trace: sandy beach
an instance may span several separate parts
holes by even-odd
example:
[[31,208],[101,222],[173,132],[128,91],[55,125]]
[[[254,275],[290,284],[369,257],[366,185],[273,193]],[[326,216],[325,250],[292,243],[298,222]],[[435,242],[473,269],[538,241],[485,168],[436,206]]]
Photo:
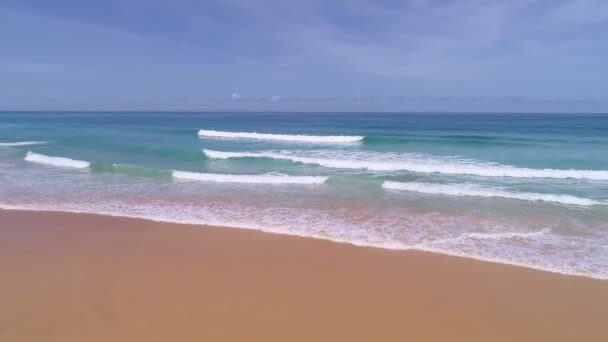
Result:
[[236,229],[182,225],[94,215],[12,211],[0,211],[0,342],[33,341],[348,341],[608,341],[608,282],[430,253],[413,251],[394,251],[358,247],[326,241]]

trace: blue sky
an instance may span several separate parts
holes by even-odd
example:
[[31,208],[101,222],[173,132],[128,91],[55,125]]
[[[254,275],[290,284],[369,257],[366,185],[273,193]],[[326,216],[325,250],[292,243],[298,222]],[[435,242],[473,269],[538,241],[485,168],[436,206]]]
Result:
[[334,1],[172,0],[89,1],[69,0],[1,0],[0,5],[0,109],[117,110],[373,110],[420,111],[608,111],[608,0],[444,0],[377,1],[367,0]]

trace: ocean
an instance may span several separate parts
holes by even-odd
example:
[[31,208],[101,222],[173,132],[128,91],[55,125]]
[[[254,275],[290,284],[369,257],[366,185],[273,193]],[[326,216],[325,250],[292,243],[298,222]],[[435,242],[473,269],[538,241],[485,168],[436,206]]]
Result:
[[143,218],[160,221],[224,226],[319,238],[377,248],[429,251],[574,275],[608,279],[608,114],[372,113],[62,112],[0,112],[0,208],[8,209],[80,212]]

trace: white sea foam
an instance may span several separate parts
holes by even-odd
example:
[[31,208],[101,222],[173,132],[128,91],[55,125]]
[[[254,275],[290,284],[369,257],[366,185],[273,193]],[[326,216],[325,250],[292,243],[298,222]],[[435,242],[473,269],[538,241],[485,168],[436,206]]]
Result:
[[23,146],[34,145],[45,144],[48,142],[42,141],[24,141],[20,142],[8,142],[0,143],[0,147],[8,147]]
[[254,132],[230,132],[210,130],[199,130],[198,135],[204,137],[223,138],[251,139],[285,141],[315,143],[351,143],[360,141],[365,138],[362,136],[326,136],[304,135],[271,134],[258,133]]
[[225,183],[239,183],[262,184],[300,184],[304,185],[323,184],[327,179],[327,177],[319,176],[292,176],[280,174],[243,175],[222,174],[199,173],[179,171],[173,171],[173,177],[177,179],[191,180],[212,182]]
[[29,151],[25,156],[24,160],[31,162],[59,167],[76,168],[82,169],[90,167],[90,163],[86,161],[75,160],[67,158],[61,157],[53,157],[35,153]]
[[542,237],[551,232],[551,228],[545,228],[537,231],[523,232],[505,232],[483,233],[478,232],[466,233],[462,235],[456,237],[443,239],[434,240],[426,243],[429,245],[450,244],[461,242],[463,240],[471,239],[476,240],[503,240],[518,239],[522,240],[531,239],[538,239]]
[[602,202],[570,195],[550,194],[535,193],[510,191],[499,188],[484,187],[473,184],[442,184],[419,182],[410,182],[406,183],[390,181],[383,182],[383,188],[395,190],[402,190],[428,194],[435,194],[455,196],[495,197],[531,201],[540,201],[585,206],[603,204]]
[[[84,200],[71,203],[63,201],[44,204],[13,204],[0,202],[0,209],[9,210],[29,210],[86,213],[146,219],[154,221],[217,226],[258,230],[275,233],[322,239],[362,246],[401,250],[420,250],[513,265],[566,274],[583,276],[601,279],[608,279],[608,272],[606,268],[607,254],[600,252],[606,240],[591,238],[574,238],[554,234],[550,228],[528,231],[489,232],[485,233],[472,232],[444,239],[434,239],[430,241],[397,241],[390,236],[391,229],[387,227],[381,235],[371,236],[373,232],[368,230],[382,224],[375,219],[368,222],[351,222],[348,217],[352,217],[352,213],[346,212],[349,216],[342,218],[330,216],[321,211],[298,209],[294,211],[287,208],[246,208],[235,206],[217,206],[207,202],[204,207],[179,204],[156,205],[134,202],[124,203],[120,200],[94,204]],[[430,229],[435,233],[448,232],[454,229],[464,229],[468,226],[467,221],[457,220],[444,228],[444,222],[433,220],[431,225],[425,224],[426,219],[414,216],[408,219],[398,218],[390,223],[400,232],[405,231],[410,238]],[[567,262],[575,257],[576,262]]]
[[423,173],[434,173],[464,175],[470,175],[486,177],[541,178],[608,180],[608,170],[582,170],[538,169],[526,168],[462,159],[430,156],[412,153],[402,154],[371,152],[323,151],[273,151],[251,152],[227,152],[204,149],[204,154],[211,158],[221,159],[240,158],[268,158],[293,161],[308,164],[314,164],[329,168],[358,169],[377,171],[407,171]]
[[506,239],[531,239],[538,238],[543,236],[552,230],[548,228],[537,231],[529,232],[515,232],[493,233],[471,233],[465,234],[464,238],[483,239],[497,240]]

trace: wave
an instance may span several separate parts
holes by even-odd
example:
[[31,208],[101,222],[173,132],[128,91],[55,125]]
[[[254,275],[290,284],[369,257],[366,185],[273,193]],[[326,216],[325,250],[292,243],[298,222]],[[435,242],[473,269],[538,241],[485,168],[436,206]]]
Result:
[[0,147],[8,147],[23,146],[34,145],[45,144],[48,142],[42,141],[25,141],[21,142],[10,142],[0,143]]
[[53,157],[35,153],[29,151],[26,155],[24,159],[25,161],[54,166],[60,167],[75,168],[82,169],[90,167],[90,163],[86,161],[75,160],[67,158],[59,157]]
[[393,137],[371,136],[366,136],[363,142],[367,145],[379,144],[380,145],[418,145],[425,144],[423,145],[452,146],[464,146],[468,147],[483,146],[530,146],[530,143],[505,140],[461,139],[453,139],[437,137]]
[[230,132],[210,130],[199,130],[198,135],[203,137],[222,138],[236,138],[253,139],[266,140],[287,141],[296,142],[319,143],[348,143],[359,142],[365,138],[362,136],[326,136],[304,135],[269,134],[258,133],[252,132],[253,133],[243,132]]
[[495,197],[520,200],[552,202],[556,203],[587,206],[605,204],[599,201],[568,195],[516,192],[506,190],[499,188],[490,188],[472,184],[441,184],[418,182],[412,182],[406,183],[390,181],[385,181],[382,186],[386,189],[401,190],[430,194],[435,194],[455,196],[490,197]]
[[434,157],[414,153],[404,154],[365,152],[329,151],[302,151],[298,152],[284,151],[238,152],[228,152],[203,149],[203,153],[210,158],[222,159],[239,158],[267,158],[292,161],[307,164],[314,164],[329,168],[356,169],[375,171],[408,171],[422,173],[434,173],[458,175],[469,175],[487,177],[540,178],[575,179],[600,180],[608,180],[608,171],[602,170],[582,170],[538,169],[526,168],[454,158],[442,157]]
[[292,176],[280,174],[245,175],[221,174],[199,173],[179,171],[173,171],[173,177],[177,179],[191,180],[212,182],[225,183],[239,183],[262,184],[306,184],[311,185],[324,183],[327,179],[327,177],[319,176]]

